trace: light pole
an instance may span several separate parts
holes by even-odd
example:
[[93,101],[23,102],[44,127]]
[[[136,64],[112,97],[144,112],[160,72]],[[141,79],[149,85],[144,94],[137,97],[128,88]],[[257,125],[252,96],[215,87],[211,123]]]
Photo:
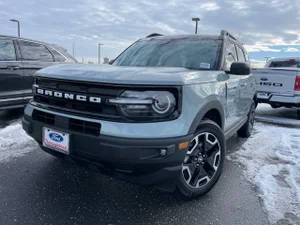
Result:
[[19,20],[14,19],[10,19],[9,21],[14,22],[16,22],[18,27],[18,37],[20,37],[20,24]]
[[102,49],[100,49],[103,44],[99,43],[98,44],[98,64],[102,63],[101,62],[101,53],[100,50]]
[[192,18],[192,21],[196,22],[195,33],[196,35],[198,31],[198,23],[200,20],[200,18]]

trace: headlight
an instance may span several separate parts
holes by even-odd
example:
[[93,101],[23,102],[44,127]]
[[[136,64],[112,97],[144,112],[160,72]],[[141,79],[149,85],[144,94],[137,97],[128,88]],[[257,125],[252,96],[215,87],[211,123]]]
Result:
[[124,116],[137,119],[142,118],[163,118],[169,116],[175,112],[176,108],[176,100],[174,96],[171,92],[167,91],[124,91],[119,98],[113,99],[109,99],[109,103],[117,105]]

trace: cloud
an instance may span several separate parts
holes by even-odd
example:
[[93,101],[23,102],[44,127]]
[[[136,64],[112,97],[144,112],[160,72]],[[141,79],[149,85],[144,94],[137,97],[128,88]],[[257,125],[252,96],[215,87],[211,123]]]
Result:
[[281,50],[279,49],[272,48],[268,46],[260,45],[245,45],[245,49],[246,48],[248,52],[281,52]]
[[206,10],[207,11],[215,11],[220,9],[220,6],[215,2],[205,2],[207,3],[202,3],[199,8],[202,9]]
[[286,48],[285,47],[284,52],[300,52],[300,50],[296,48],[291,47],[290,48]]
[[4,10],[0,11],[1,34],[16,34],[16,23],[7,22],[13,14],[21,21],[21,34],[26,37],[57,44],[71,50],[73,43],[76,43],[76,51],[78,56],[91,57],[97,57],[97,42],[104,43],[103,49],[104,55],[112,58],[118,55],[126,46],[140,38],[155,32],[166,34],[193,34],[195,25],[190,18],[195,17],[200,17],[199,30],[200,34],[219,34],[221,29],[225,29],[238,36],[247,47],[251,54],[256,54],[268,52],[276,54],[282,54],[288,51],[282,49],[294,48],[300,44],[300,6],[296,0],[272,0],[268,2],[259,0],[219,0],[209,1],[187,0],[166,0],[162,1],[156,0],[151,1],[143,0],[116,0],[112,1],[100,0],[28,0],[24,1],[16,0],[0,0],[0,5]]

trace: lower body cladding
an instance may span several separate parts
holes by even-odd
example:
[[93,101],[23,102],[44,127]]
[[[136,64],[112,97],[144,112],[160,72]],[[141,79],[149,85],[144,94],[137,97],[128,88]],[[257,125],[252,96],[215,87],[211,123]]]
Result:
[[[176,179],[180,174],[182,169],[182,165],[186,152],[187,145],[179,149],[180,144],[189,142],[192,138],[192,135],[172,138],[141,138],[137,139],[131,138],[123,138],[101,135],[101,122],[97,123],[88,121],[70,118],[48,112],[41,111],[29,105],[27,107],[32,107],[32,110],[25,110],[23,121],[23,129],[40,144],[41,148],[47,152],[57,156],[72,159],[81,164],[96,167],[101,171],[117,177],[125,179],[131,182],[143,185],[154,186],[169,191],[174,191],[176,186],[175,183]],[[54,131],[55,135],[54,139],[58,140],[60,135],[68,139],[62,148],[49,144],[46,135],[51,136],[51,131]]]

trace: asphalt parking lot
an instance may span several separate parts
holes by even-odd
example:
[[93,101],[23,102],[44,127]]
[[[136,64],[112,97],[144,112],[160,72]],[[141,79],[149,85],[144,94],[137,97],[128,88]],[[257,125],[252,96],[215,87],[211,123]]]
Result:
[[[268,224],[267,216],[253,186],[244,178],[242,167],[230,161],[226,161],[223,174],[216,186],[210,193],[198,199],[191,201],[185,201],[177,199],[171,194],[163,193],[151,188],[146,188],[123,182],[77,166],[71,163],[66,163],[46,154],[34,145],[32,151],[24,155],[0,162],[0,224],[6,225],[17,224],[27,225],[52,224],[145,224],[186,224],[191,225],[195,224],[226,225],[245,225],[249,224],[264,225]],[[11,113],[1,113],[0,118],[2,128],[16,122],[23,112],[18,111]],[[227,142],[229,153],[236,151],[246,140],[233,137]]]

